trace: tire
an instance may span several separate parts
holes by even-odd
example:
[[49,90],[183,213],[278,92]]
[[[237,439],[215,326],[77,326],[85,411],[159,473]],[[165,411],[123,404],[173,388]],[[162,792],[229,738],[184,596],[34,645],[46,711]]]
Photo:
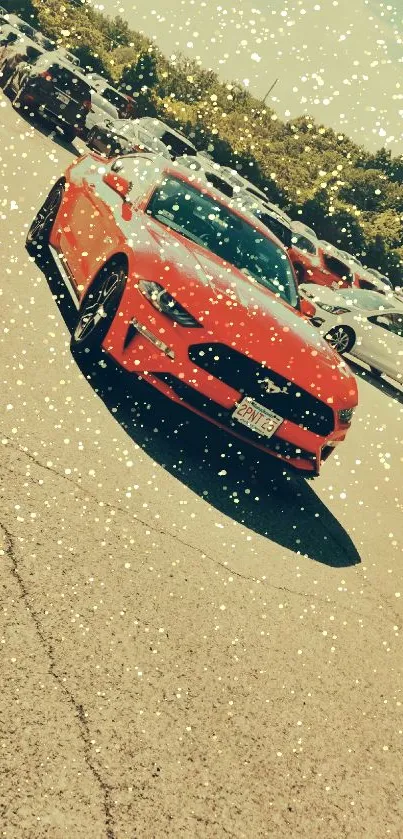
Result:
[[8,65],[7,59],[3,61],[0,67],[0,72],[1,86],[4,92],[6,91],[7,84],[12,73]]
[[13,102],[14,102],[16,95],[13,91],[12,86],[13,73],[12,73],[6,82],[3,87],[3,91],[6,96]]
[[32,222],[27,235],[26,242],[26,247],[29,253],[33,255],[44,250],[49,243],[49,237],[61,203],[63,198],[64,190],[64,180],[59,180],[52,188],[45,201]]
[[76,131],[73,127],[69,126],[63,128],[63,136],[66,142],[71,143],[75,139],[76,135]]
[[87,146],[92,150],[96,150],[95,141],[96,135],[94,129],[90,129],[86,141]]
[[354,345],[356,337],[354,331],[348,326],[341,325],[339,326],[335,326],[326,333],[325,338],[332,348],[336,350],[341,355],[350,351]]
[[83,299],[78,314],[78,319],[73,331],[70,344],[72,353],[76,356],[90,356],[97,354],[117,312],[127,281],[127,271],[125,265],[120,261],[112,260],[106,263],[94,279]]

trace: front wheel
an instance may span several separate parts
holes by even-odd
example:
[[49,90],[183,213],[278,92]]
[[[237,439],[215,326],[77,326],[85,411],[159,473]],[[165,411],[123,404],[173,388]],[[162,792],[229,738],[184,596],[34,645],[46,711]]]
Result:
[[49,241],[50,234],[60,206],[63,198],[64,190],[64,181],[61,180],[56,183],[51,190],[44,203],[38,212],[29,229],[26,240],[26,246],[29,253],[34,254],[46,247]]
[[330,346],[340,354],[348,353],[354,345],[356,336],[354,332],[349,326],[340,326],[336,326],[329,330],[325,336],[326,339]]
[[71,348],[73,353],[77,355],[90,354],[99,350],[117,312],[127,280],[127,272],[124,266],[112,260],[103,267],[92,283],[81,303],[78,315],[78,320],[71,337]]

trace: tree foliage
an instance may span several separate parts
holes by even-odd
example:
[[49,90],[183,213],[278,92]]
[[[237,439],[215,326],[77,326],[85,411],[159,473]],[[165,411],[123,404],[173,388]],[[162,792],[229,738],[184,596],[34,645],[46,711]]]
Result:
[[240,83],[222,82],[215,73],[202,67],[200,62],[181,55],[168,59],[142,34],[132,30],[120,16],[111,18],[79,0],[65,0],[64,5],[57,0],[1,0],[7,8],[20,9],[25,19],[35,19],[46,34],[77,54],[84,67],[91,67],[106,76],[122,89],[136,97],[138,115],[153,113],[187,133],[199,149],[207,149],[219,163],[234,167],[267,192],[268,196],[297,217],[313,225],[319,236],[365,257],[366,263],[389,273],[392,280],[403,282],[403,157],[393,157],[390,151],[383,149],[371,154],[342,133],[317,123],[308,115],[284,122],[269,108],[253,97]]

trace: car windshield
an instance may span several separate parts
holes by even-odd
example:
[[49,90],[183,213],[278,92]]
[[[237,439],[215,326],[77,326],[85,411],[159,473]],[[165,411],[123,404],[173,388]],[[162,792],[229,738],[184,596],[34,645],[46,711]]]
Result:
[[141,144],[146,148],[152,149],[153,152],[160,154],[166,158],[170,160],[170,155],[168,150],[164,143],[157,138],[152,137],[150,134],[140,129],[138,132],[138,138]]
[[186,155],[194,156],[196,152],[194,148],[186,142],[185,137],[183,140],[175,134],[168,130],[160,134],[160,139],[171,152],[173,156],[178,157]]
[[374,311],[378,309],[387,310],[395,308],[387,302],[384,297],[378,293],[365,290],[354,289],[354,291],[346,289],[338,291],[338,296],[344,298],[348,304],[351,304],[359,308],[370,311]]
[[285,252],[250,223],[211,197],[183,181],[169,176],[154,192],[147,207],[147,213],[166,226],[215,254],[295,307],[298,303],[298,296],[291,267]]
[[292,244],[292,233],[290,228],[283,224],[281,220],[269,213],[260,210],[256,212],[256,216],[267,226],[282,243],[286,248],[290,248]]

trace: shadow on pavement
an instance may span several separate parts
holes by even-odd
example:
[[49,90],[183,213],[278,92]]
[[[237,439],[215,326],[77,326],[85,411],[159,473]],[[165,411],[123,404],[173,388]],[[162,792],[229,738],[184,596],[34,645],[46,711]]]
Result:
[[[166,470],[216,509],[251,530],[286,548],[333,567],[345,567],[360,563],[360,557],[350,537],[332,514],[319,499],[307,481],[298,475],[286,471],[283,464],[270,457],[259,457],[260,453],[243,444],[168,400],[148,385],[118,368],[105,354],[90,369],[80,361],[80,368],[94,390],[131,439]],[[71,331],[76,315],[76,311],[55,269],[48,262],[45,266],[41,265],[68,329]]]
[[364,381],[368,382],[378,390],[403,405],[403,390],[400,389],[398,384],[393,385],[391,381],[380,376],[374,375],[369,369],[362,366],[349,358],[348,361],[348,365],[356,376]]

